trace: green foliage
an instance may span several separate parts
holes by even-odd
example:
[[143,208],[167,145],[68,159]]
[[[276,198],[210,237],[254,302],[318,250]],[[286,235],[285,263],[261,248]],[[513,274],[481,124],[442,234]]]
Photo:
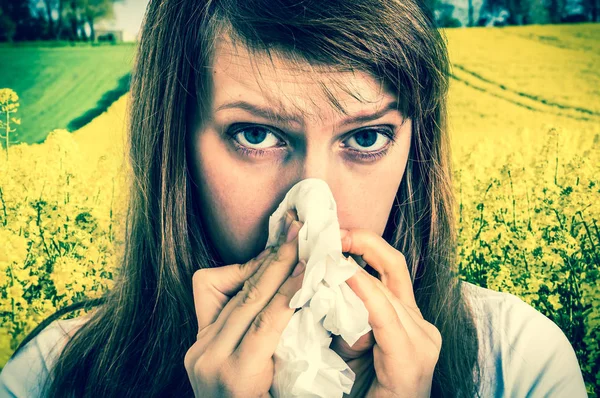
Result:
[[[525,138],[506,143],[505,147],[490,148],[487,144],[477,145],[457,160],[456,178],[459,201],[458,215],[459,225],[459,272],[465,280],[496,291],[505,291],[516,295],[548,317],[560,327],[573,345],[591,396],[597,396],[598,385],[596,381],[600,376],[600,284],[600,178],[600,135],[588,138],[584,151],[578,151],[575,145],[577,132],[551,128],[540,145],[531,145],[532,141]],[[530,145],[528,149],[516,154],[508,149]],[[485,161],[491,151],[495,151],[493,161]]]
[[94,161],[83,155],[72,134],[64,130],[54,130],[42,145],[19,144],[11,147],[11,158],[19,161],[6,161],[4,156],[0,156],[0,249],[0,367],[4,365],[21,340],[40,322],[58,309],[87,297],[98,297],[111,286],[121,249],[126,200],[122,195],[125,174],[119,172],[120,159],[112,155],[101,156]]

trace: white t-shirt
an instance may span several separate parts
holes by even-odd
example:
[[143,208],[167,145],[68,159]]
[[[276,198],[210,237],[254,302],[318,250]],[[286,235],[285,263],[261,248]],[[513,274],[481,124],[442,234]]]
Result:
[[579,398],[588,396],[579,364],[574,349],[561,329],[546,316],[513,294],[495,291],[464,282],[463,291],[469,299],[473,298],[475,317],[480,345],[479,352],[479,361],[483,380],[479,390],[482,397],[557,397]]
[[[562,330],[548,318],[513,294],[497,292],[464,282],[463,289],[469,298],[474,297],[477,325],[480,342],[479,357],[483,380],[480,389],[481,397],[562,397],[574,398],[587,397],[584,381],[575,352]],[[8,362],[0,374],[0,397],[39,397],[40,379],[46,377],[56,355],[66,342],[69,332],[82,323],[82,317],[73,319],[54,321],[24,347],[17,355]]]
[[56,320],[51,323],[23,347],[18,354],[7,362],[0,374],[0,398],[10,397],[27,398],[40,397],[41,380],[47,377],[49,370],[70,336],[74,333],[76,327],[83,324],[87,318],[85,315],[80,317],[66,320]]

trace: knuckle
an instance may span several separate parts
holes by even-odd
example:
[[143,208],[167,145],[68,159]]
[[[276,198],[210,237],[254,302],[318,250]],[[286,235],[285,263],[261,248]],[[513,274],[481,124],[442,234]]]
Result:
[[208,269],[197,269],[193,274],[192,278],[192,282],[194,287],[202,286],[202,284],[206,282],[207,277],[206,276]]
[[217,376],[219,384],[222,390],[228,392],[228,396],[232,397],[236,397],[241,396],[238,391],[240,388],[240,379],[241,379],[239,370],[230,363],[230,361],[226,361],[220,368]]
[[443,341],[441,333],[437,327],[434,326],[436,325],[430,324],[431,326],[431,335],[434,342],[438,351],[442,348],[441,347]]
[[233,374],[231,372],[227,371],[226,367],[222,367],[216,376],[221,386],[231,386],[235,384],[234,380],[235,378]]
[[291,257],[293,257],[296,251],[297,243],[293,241],[289,241],[291,242],[286,242],[282,244],[276,254],[275,261],[280,262],[290,258]]
[[215,371],[210,361],[205,358],[205,355],[201,355],[195,362],[192,367],[194,375],[199,378],[204,379],[208,379],[212,377]]
[[259,333],[264,332],[262,333],[272,330],[275,324],[271,311],[265,310],[259,312],[252,323],[252,330]]
[[439,358],[439,350],[433,344],[429,344],[425,350],[425,355],[424,353],[422,364],[425,370],[428,370],[431,365],[436,364]]
[[194,357],[192,354],[192,349],[189,349],[186,353],[184,357],[184,366],[187,371],[191,370],[194,366],[195,360],[194,362]]
[[406,264],[406,258],[404,254],[402,252],[398,251],[397,250],[397,254],[399,258],[399,260],[400,262]]
[[244,283],[241,292],[241,304],[245,305],[258,302],[262,299],[262,294],[259,289],[256,282],[255,278],[248,278]]
[[280,245],[274,257],[274,262],[280,262],[285,256],[290,247],[290,242],[288,242]]
[[245,279],[249,275],[251,275],[252,264],[253,266],[254,264],[253,260],[248,262],[239,264],[233,264],[233,265],[237,271],[240,278],[241,279]]
[[249,271],[252,267],[253,261],[251,261],[255,259],[253,259],[245,263],[237,264],[237,263],[232,265],[236,268],[237,268],[241,275],[245,275],[248,273],[245,271]]
[[433,364],[437,363],[441,351],[442,337],[440,331],[431,323],[427,322],[425,325],[426,330],[428,339],[424,340],[423,349],[427,360],[424,365],[428,367]]

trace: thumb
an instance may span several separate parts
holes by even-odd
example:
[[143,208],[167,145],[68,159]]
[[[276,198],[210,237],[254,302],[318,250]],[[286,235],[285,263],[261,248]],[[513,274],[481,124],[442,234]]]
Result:
[[263,262],[268,255],[273,251],[271,246],[262,252],[259,256],[243,264],[234,264],[211,268],[200,269],[195,272],[192,279],[194,303],[199,326],[199,331],[214,322],[225,305],[243,286],[244,282],[253,275]]

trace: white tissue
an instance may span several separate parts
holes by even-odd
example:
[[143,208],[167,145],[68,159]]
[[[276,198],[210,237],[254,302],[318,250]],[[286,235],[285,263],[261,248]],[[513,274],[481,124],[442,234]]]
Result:
[[291,299],[290,308],[302,308],[295,312],[283,333],[274,355],[275,363],[274,381],[270,391],[274,397],[342,397],[344,393],[350,393],[355,377],[354,373],[340,356],[328,347],[332,340],[331,333],[339,335],[351,346],[363,335],[371,330],[368,320],[368,312],[362,301],[345,282],[357,271],[359,266],[352,257],[345,257],[342,253],[340,230],[337,214],[337,207],[329,186],[323,180],[312,178],[300,181],[292,187],[269,220],[269,235],[266,247],[274,245],[283,230],[285,212],[290,209],[295,209],[303,225],[298,234],[299,260],[307,261],[302,287]]

